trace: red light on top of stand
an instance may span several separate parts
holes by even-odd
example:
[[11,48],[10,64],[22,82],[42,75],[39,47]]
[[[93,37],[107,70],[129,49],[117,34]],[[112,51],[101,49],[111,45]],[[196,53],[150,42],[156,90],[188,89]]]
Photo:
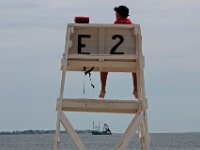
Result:
[[89,17],[83,16],[77,16],[74,18],[74,22],[77,23],[89,23]]

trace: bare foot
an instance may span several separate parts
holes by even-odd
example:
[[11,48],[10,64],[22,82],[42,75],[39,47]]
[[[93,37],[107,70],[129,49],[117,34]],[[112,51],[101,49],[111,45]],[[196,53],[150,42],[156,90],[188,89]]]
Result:
[[105,91],[101,91],[99,95],[99,98],[104,98],[106,93]]
[[133,95],[136,97],[134,98],[138,98],[138,93],[135,89],[133,92]]

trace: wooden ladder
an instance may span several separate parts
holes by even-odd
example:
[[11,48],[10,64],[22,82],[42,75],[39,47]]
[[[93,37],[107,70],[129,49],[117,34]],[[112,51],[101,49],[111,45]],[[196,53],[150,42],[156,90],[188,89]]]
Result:
[[[94,112],[117,113],[135,114],[129,125],[117,144],[115,145],[114,150],[125,150],[136,132],[138,131],[140,139],[140,146],[141,150],[149,150],[149,138],[147,118],[147,100],[145,96],[144,73],[144,57],[142,53],[142,39],[139,25],[124,25],[102,24],[68,24],[67,29],[66,42],[65,51],[61,63],[62,76],[61,81],[60,95],[57,100],[57,117],[54,150],[58,150],[58,146],[60,141],[60,125],[62,124],[68,133],[78,150],[85,150],[86,148],[71,124],[64,112],[65,111]],[[135,72],[137,77],[138,100],[125,100],[105,99],[101,100],[97,99],[69,98],[63,98],[64,90],[66,71],[82,71],[90,69],[93,66],[93,71],[104,72]]]

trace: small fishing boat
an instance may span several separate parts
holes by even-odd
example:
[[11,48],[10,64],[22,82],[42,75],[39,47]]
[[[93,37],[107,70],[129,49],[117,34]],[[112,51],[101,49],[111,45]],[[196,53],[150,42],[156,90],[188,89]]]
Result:
[[95,130],[94,127],[94,121],[93,123],[93,130],[91,131],[92,133],[92,135],[111,135],[112,133],[110,129],[106,123],[104,123],[103,129],[101,132],[100,127],[100,123],[97,129],[97,126]]

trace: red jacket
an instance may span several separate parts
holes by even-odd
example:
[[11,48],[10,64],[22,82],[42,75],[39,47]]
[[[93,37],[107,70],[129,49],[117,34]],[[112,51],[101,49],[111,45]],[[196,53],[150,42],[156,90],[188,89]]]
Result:
[[116,19],[114,23],[115,24],[133,24],[131,20],[127,18],[123,18],[121,19]]

